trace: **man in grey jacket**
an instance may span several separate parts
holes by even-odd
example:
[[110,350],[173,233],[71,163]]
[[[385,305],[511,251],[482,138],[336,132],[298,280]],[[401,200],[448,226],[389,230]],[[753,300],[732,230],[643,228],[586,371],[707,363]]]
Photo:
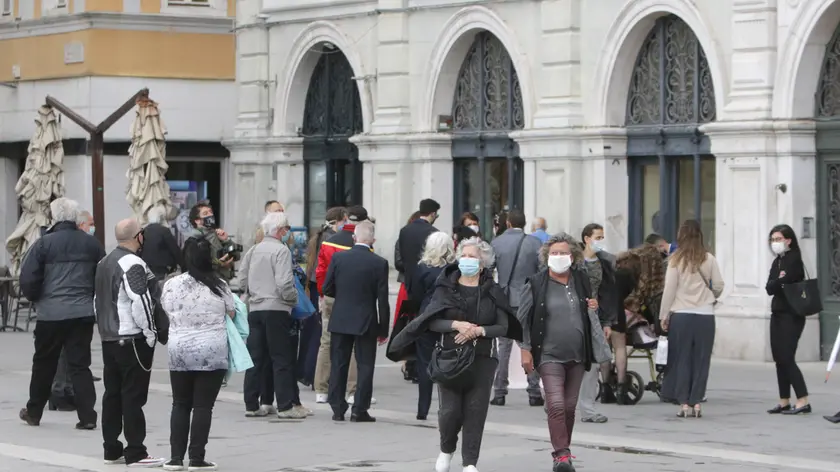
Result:
[[260,393],[262,389],[263,373],[267,363],[272,365],[274,376],[274,387],[277,403],[277,418],[284,420],[306,418],[310,412],[301,405],[295,371],[297,359],[298,339],[297,323],[290,314],[297,303],[297,290],[294,280],[292,256],[286,243],[290,235],[290,226],[284,212],[267,213],[261,224],[265,236],[262,242],[255,246],[251,254],[248,266],[247,285],[250,307],[249,319],[250,331],[247,343],[254,367],[246,372],[244,388],[246,415],[260,410]]
[[[523,211],[514,209],[509,212],[506,224],[507,230],[495,238],[491,243],[495,253],[498,282],[508,295],[511,307],[516,311],[520,304],[520,294],[527,279],[539,271],[539,253],[542,243],[537,237],[524,233],[526,219]],[[499,363],[494,382],[494,397],[490,404],[498,406],[505,406],[505,398],[508,392],[508,378],[510,357],[513,341],[507,338],[499,338]],[[541,394],[539,375],[534,371],[528,377],[528,387],[529,405],[534,406],[544,406],[544,401]]]

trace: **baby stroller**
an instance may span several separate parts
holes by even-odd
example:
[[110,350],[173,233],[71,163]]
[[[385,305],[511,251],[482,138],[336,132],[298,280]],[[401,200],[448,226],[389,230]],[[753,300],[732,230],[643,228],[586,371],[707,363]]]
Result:
[[[645,383],[640,373],[628,369],[626,373],[626,390],[625,405],[635,405],[641,400],[645,391],[651,391],[661,397],[661,391],[664,378],[664,365],[656,364],[655,357],[658,341],[657,333],[662,331],[657,320],[649,320],[639,315],[627,312],[627,319],[626,343],[629,350],[627,359],[647,359],[649,367],[651,382]],[[613,384],[618,377],[614,361],[611,366],[611,377]],[[614,391],[616,390],[616,385],[611,385]],[[598,399],[601,390],[599,389]]]

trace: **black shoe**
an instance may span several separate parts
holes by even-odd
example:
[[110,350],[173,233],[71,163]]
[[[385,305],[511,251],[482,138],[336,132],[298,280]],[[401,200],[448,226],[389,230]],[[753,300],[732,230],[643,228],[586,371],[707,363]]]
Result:
[[613,404],[617,403],[617,399],[614,391],[613,391],[612,387],[607,384],[602,383],[600,387],[600,400],[602,404]]
[[505,406],[505,397],[503,396],[496,396],[498,397],[494,397],[491,401],[490,404],[494,406]]
[[367,412],[357,414],[355,413],[351,414],[350,421],[358,423],[367,422],[376,422],[376,418],[373,417]]
[[787,406],[778,405],[768,410],[767,411],[768,414],[780,414],[786,411],[788,411],[792,409],[791,405],[790,404],[786,405]]
[[544,406],[545,402],[543,398],[541,397],[529,397],[529,405],[532,407],[537,407]]
[[203,460],[190,460],[188,469],[189,471],[202,470],[217,470],[217,466],[215,463]]
[[343,414],[334,413],[332,417],[332,420],[335,421],[345,421],[345,415]]
[[50,411],[54,411],[69,412],[76,411],[75,403],[73,397],[59,396],[61,397],[52,396],[48,402],[48,406]]
[[798,408],[793,408],[789,410],[781,412],[784,415],[788,415],[809,414],[813,411],[810,404],[807,404],[803,406]]
[[162,466],[163,470],[172,471],[180,471],[187,470],[182,459],[171,459]]
[[35,418],[31,416],[26,408],[22,408],[19,413],[19,418],[27,424],[31,426],[40,426],[40,418]]
[[424,415],[418,414],[416,417],[417,420],[419,420],[423,421],[427,419],[427,415]]
[[627,396],[627,387],[625,383],[618,383],[616,390],[616,403],[619,405],[625,405],[629,404]]
[[75,429],[80,430],[95,430],[97,426],[95,422],[91,423],[87,423],[79,422],[75,425]]
[[833,416],[824,416],[823,418],[828,421],[834,424],[840,424],[840,412],[839,412]]

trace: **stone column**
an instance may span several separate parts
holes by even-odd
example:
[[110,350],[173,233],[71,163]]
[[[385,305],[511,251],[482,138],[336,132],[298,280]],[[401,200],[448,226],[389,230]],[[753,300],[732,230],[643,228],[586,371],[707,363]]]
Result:
[[407,5],[407,0],[379,0],[378,5],[379,14],[377,27],[378,41],[376,49],[377,61],[376,81],[368,83],[376,88],[374,121],[372,127],[373,133],[388,134],[409,132],[411,128],[411,93],[409,27],[408,14],[404,9]]
[[583,207],[589,207],[585,214],[589,216],[589,222],[599,223],[604,226],[607,249],[614,254],[627,249],[629,243],[628,230],[629,215],[628,211],[629,179],[626,152],[627,140],[624,128],[585,129],[581,135],[584,164],[588,168],[589,177],[581,195]]
[[534,123],[534,128],[556,128],[580,125],[583,119],[580,78],[581,74],[580,39],[581,0],[543,0],[540,5],[541,31],[541,38],[539,42],[539,73],[534,75],[535,87],[539,94]]
[[237,137],[250,138],[269,135],[271,126],[272,88],[269,75],[268,28],[264,21],[258,17],[262,3],[249,0],[236,0],[236,78],[238,90],[238,114],[235,132]]
[[[716,307],[717,330],[715,352],[717,357],[757,361],[772,361],[769,340],[769,299],[764,289],[773,257],[768,248],[769,229],[780,223],[787,223],[800,233],[802,218],[815,216],[816,201],[814,188],[815,170],[814,124],[809,121],[741,121],[709,123],[701,128],[711,138],[711,150],[716,158],[716,254],[726,286],[721,302]],[[819,321],[809,318],[797,355],[800,360],[817,360],[819,356]],[[800,241],[806,266],[810,273],[816,273],[816,242],[813,238]]]
[[[718,110],[718,119],[733,120],[753,120],[766,118],[771,115],[777,48],[777,15],[776,0],[734,0],[732,6],[731,33],[732,43],[731,68],[728,99],[725,111]],[[715,90],[716,94],[724,94],[726,90]]]

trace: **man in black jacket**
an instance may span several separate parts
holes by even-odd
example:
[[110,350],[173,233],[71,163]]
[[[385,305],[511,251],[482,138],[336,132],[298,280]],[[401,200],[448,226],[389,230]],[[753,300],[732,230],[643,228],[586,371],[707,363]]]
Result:
[[49,399],[61,352],[64,348],[68,366],[68,373],[73,385],[78,417],[77,429],[90,430],[96,428],[97,414],[94,409],[96,395],[91,370],[91,344],[94,326],[94,283],[97,264],[106,254],[98,241],[78,228],[78,202],[59,197],[50,204],[54,225],[30,248],[21,268],[20,287],[25,297],[35,303],[38,318],[34,334],[35,351],[30,384],[30,399],[18,416],[30,426],[38,426],[45,407]]
[[148,211],[147,216],[149,223],[143,230],[144,242],[140,256],[152,272],[159,283],[163,282],[167,275],[173,272],[179,267],[183,267],[183,260],[180,248],[169,226],[164,224],[166,220],[165,209],[157,205]]
[[439,231],[433,225],[438,217],[438,213],[440,209],[440,204],[432,199],[425,199],[420,202],[419,211],[419,218],[403,227],[400,231],[397,243],[404,270],[406,286],[410,285],[409,282],[414,275],[418,263],[422,256],[426,240],[430,234]]
[[348,406],[346,391],[351,355],[355,351],[358,373],[358,381],[351,418],[352,422],[372,422],[376,420],[368,413],[371,403],[377,339],[382,343],[387,339],[389,328],[389,266],[387,261],[371,251],[374,241],[374,224],[364,220],[355,226],[354,233],[355,245],[349,250],[335,253],[331,260],[323,286],[324,295],[336,298],[328,327],[331,334],[331,367],[328,400],[332,408],[334,421],[343,421]]

